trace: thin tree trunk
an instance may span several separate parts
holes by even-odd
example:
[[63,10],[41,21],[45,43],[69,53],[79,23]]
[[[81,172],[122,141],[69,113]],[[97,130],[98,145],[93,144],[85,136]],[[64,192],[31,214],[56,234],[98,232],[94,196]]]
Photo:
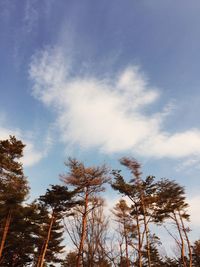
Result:
[[44,260],[48,246],[48,245],[50,238],[51,232],[55,217],[54,218],[54,213],[53,211],[51,218],[48,231],[47,237],[45,241],[44,246],[41,252],[38,262],[37,267],[43,267],[44,261]]
[[143,214],[144,212],[143,216],[144,224],[146,239],[147,252],[148,262],[148,267],[151,267],[151,263],[150,250],[149,234],[149,232],[146,216],[146,206],[145,208],[143,197],[142,198],[142,202]]
[[126,260],[126,266],[129,267],[130,265],[129,260],[128,245],[128,239],[127,235],[126,224],[125,219],[123,223],[124,225],[124,231],[125,245]]
[[2,256],[2,254],[4,247],[6,239],[10,225],[11,219],[11,211],[9,211],[7,215],[4,228],[1,242],[0,247],[0,259]]
[[45,244],[43,242],[41,249],[40,254],[38,258],[37,265],[36,267],[39,267],[41,262],[42,253],[44,249]]
[[[144,201],[144,194],[143,190],[141,186],[141,181],[142,181],[140,177],[140,173],[135,173],[137,187],[138,185],[140,192],[140,199],[142,207],[143,212],[144,214],[143,213],[144,228],[146,240],[147,251],[148,267],[151,267],[150,249],[149,236],[149,232],[146,216],[146,207]],[[142,267],[142,262],[141,264]],[[142,259],[140,260],[142,261]]]
[[182,217],[180,213],[180,210],[179,212],[179,216],[181,223],[184,234],[186,239],[189,253],[189,267],[192,267],[192,251],[189,239],[187,233],[187,231],[186,231],[184,223]]
[[123,258],[122,244],[123,241],[122,240],[119,244],[120,254],[120,266]]
[[83,249],[85,239],[86,235],[87,219],[88,204],[89,198],[89,193],[87,188],[85,195],[85,201],[84,212],[82,218],[82,226],[81,237],[78,251],[78,255],[76,263],[76,267],[80,267],[81,265],[80,266],[81,261],[81,257]]
[[136,221],[138,236],[138,255],[139,267],[142,267],[142,254],[141,247],[142,249],[141,234],[139,220],[138,208],[136,204],[135,207],[136,205]]
[[183,264],[184,267],[187,267],[185,260],[185,249],[184,240],[181,232],[181,228],[175,212],[173,213],[174,215],[174,217],[177,227],[181,241],[181,256]]
[[125,244],[126,258],[126,263],[127,267],[131,266],[130,265],[129,260],[128,247],[128,243],[127,236],[125,236]]
[[94,216],[94,210],[92,210],[91,215],[92,224],[90,221],[90,224],[91,234],[90,239],[88,235],[88,258],[89,259],[88,262],[88,267],[93,267],[94,265],[94,261],[95,249],[94,247],[97,241],[96,239],[94,242],[94,227],[95,223]]

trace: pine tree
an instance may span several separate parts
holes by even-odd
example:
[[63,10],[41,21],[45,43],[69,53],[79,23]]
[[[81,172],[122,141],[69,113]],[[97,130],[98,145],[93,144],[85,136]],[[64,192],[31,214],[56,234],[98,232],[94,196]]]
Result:
[[129,253],[129,246],[134,247],[133,240],[133,239],[136,235],[136,225],[134,224],[130,213],[131,213],[131,207],[128,206],[125,200],[121,199],[115,206],[112,211],[114,215],[115,220],[119,226],[118,231],[121,237],[121,248],[123,244],[125,247],[125,256],[123,256],[123,260],[119,261],[121,262],[120,264],[123,266],[129,267],[131,264]]
[[81,222],[82,223],[81,230],[81,236],[78,250],[78,254],[77,258],[76,267],[81,267],[81,259],[83,251],[84,244],[86,236],[87,223],[88,215],[91,210],[89,206],[90,199],[100,192],[105,191],[103,186],[108,180],[107,174],[107,170],[105,166],[99,167],[85,167],[84,164],[74,159],[69,159],[66,165],[69,167],[70,171],[67,175],[62,175],[62,180],[67,184],[73,187],[78,194],[83,203],[84,210],[83,210]]
[[63,267],[76,267],[77,256],[77,252],[75,251],[70,251],[67,255],[65,259],[61,265]]
[[160,266],[163,267],[182,267],[182,264],[179,262],[180,261],[172,258],[166,257],[163,261],[162,265]]
[[44,261],[49,262],[53,262],[57,263],[62,261],[56,256],[63,252],[62,251],[64,247],[60,244],[63,240],[63,226],[61,222],[64,215],[66,216],[68,211],[77,203],[73,199],[75,193],[68,191],[68,188],[64,186],[52,185],[50,190],[49,188],[44,196],[40,196],[39,200],[40,206],[41,211],[40,212],[42,221],[41,222],[41,227],[39,232],[38,245],[38,250],[39,254],[37,262],[37,267],[41,267],[44,265]]
[[196,267],[200,266],[200,240],[196,240],[198,241],[195,241],[192,249],[193,259],[193,261],[194,267]]
[[[2,226],[0,234],[1,235],[0,252],[0,260],[1,260],[3,253],[5,245],[7,243],[7,238],[10,233],[11,235],[11,224],[14,224],[16,220],[16,216],[21,212],[22,208],[22,204],[26,197],[29,191],[27,181],[24,175],[22,165],[19,161],[23,154],[23,150],[25,146],[21,141],[17,140],[14,136],[10,136],[10,139],[6,140],[0,141],[0,222]],[[10,246],[8,244],[5,246]]]
[[17,212],[13,218],[9,229],[9,233],[6,240],[6,245],[4,248],[2,257],[0,262],[0,266],[10,266],[14,267],[23,266],[31,266],[33,261],[34,255],[35,244],[37,239],[35,235],[37,227],[34,223],[36,211],[36,207],[34,203],[29,205],[23,206],[17,209]]
[[189,221],[189,215],[187,212],[188,205],[186,202],[185,189],[176,182],[172,180],[167,179],[163,179],[157,183],[158,187],[157,210],[157,219],[161,221],[165,221],[167,219],[171,219],[175,224],[179,235],[180,241],[176,240],[177,243],[180,248],[181,252],[182,263],[184,267],[188,266],[187,265],[187,258],[185,254],[185,242],[187,243],[187,247],[189,252],[189,266],[192,267],[192,251],[188,235],[189,229],[185,227],[184,220]]
[[[154,210],[156,203],[156,183],[154,183],[154,176],[149,176],[143,180],[141,176],[142,175],[141,170],[141,165],[134,159],[125,157],[120,160],[120,163],[126,167],[132,172],[133,178],[127,183],[124,178],[121,174],[121,171],[113,171],[113,173],[115,180],[112,184],[113,189],[118,191],[122,194],[130,199],[132,203],[132,209],[131,214],[136,223],[137,236],[138,240],[138,244],[137,248],[138,254],[138,266],[141,267],[142,265],[142,252],[144,237],[145,235],[146,241],[146,248],[148,259],[148,266],[151,266],[150,250],[149,233],[149,223],[152,221],[149,219],[153,218]],[[143,227],[140,225],[143,224]]]
[[[160,255],[158,248],[159,245],[161,245],[161,243],[159,239],[156,235],[152,235],[150,239],[150,245],[151,259],[151,263],[152,267],[163,267],[164,263],[164,262],[161,256]],[[143,266],[146,267],[148,266],[148,256],[145,249],[145,251],[143,253]]]

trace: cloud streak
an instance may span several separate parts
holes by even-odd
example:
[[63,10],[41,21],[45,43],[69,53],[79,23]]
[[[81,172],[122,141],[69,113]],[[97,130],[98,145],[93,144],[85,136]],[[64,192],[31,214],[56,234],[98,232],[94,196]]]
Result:
[[[36,54],[32,59],[29,73],[33,83],[33,93],[35,97],[41,101],[49,108],[54,109],[57,117],[57,124],[59,128],[62,141],[67,145],[78,145],[82,148],[86,149],[95,148],[102,152],[107,153],[126,152],[159,158],[167,157],[172,158],[177,158],[188,157],[194,154],[200,154],[200,129],[190,129],[184,132],[180,132],[171,134],[163,129],[165,120],[166,112],[159,112],[147,114],[145,111],[149,105],[153,105],[160,97],[159,90],[150,86],[147,79],[137,66],[129,66],[116,75],[106,79],[100,79],[92,75],[84,75],[72,76],[69,71],[74,67],[68,63],[70,59],[66,59],[61,50],[57,49],[47,49]],[[163,110],[167,110],[165,106]]]

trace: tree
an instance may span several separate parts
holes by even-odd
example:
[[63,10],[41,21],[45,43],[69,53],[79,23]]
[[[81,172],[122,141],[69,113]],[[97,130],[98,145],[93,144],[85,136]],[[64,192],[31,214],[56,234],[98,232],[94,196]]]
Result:
[[187,212],[188,205],[185,200],[186,199],[185,192],[184,188],[174,181],[167,179],[163,179],[158,182],[158,186],[157,211],[157,216],[158,220],[163,221],[167,219],[171,219],[175,224],[179,235],[180,241],[178,240],[171,234],[175,240],[181,251],[181,255],[183,266],[186,267],[187,265],[187,259],[185,253],[186,248],[185,247],[185,242],[187,243],[187,247],[189,252],[189,266],[192,267],[192,251],[188,235],[190,229],[185,227],[184,220],[189,221],[189,215]]
[[99,266],[103,266],[103,262],[105,266],[109,265],[105,254],[105,244],[107,239],[108,221],[106,217],[104,215],[104,200],[99,197],[95,197],[90,200],[91,211],[88,215],[86,234],[85,245],[83,249],[84,253],[85,251],[85,256],[86,266],[90,267]]
[[76,267],[77,253],[76,251],[70,251],[67,255],[61,266],[64,267]]
[[26,197],[29,191],[27,181],[24,175],[22,165],[19,161],[23,155],[23,150],[25,146],[21,141],[17,140],[14,136],[10,136],[10,139],[0,141],[0,211],[1,217],[0,219],[3,226],[1,230],[0,256],[0,261],[2,256],[2,255],[10,228],[11,222],[14,223],[15,221],[15,217],[20,211],[22,204]]
[[91,197],[93,197],[100,192],[104,191],[103,185],[108,181],[107,170],[105,166],[97,167],[85,167],[83,163],[79,162],[75,159],[69,159],[66,165],[69,167],[70,171],[67,175],[62,175],[62,180],[67,184],[73,187],[78,194],[80,198],[83,202],[84,209],[82,213],[81,228],[81,233],[77,259],[76,267],[81,267],[81,259],[83,251],[83,248],[86,236],[87,223],[88,215],[91,211],[89,208],[89,202]]
[[163,260],[163,264],[160,266],[165,267],[180,267],[181,266],[177,260],[172,258],[167,257]]
[[[131,158],[125,158],[120,159],[120,163],[126,167],[130,170],[133,176],[129,183],[125,181],[124,177],[121,175],[121,171],[117,171],[115,170],[112,172],[114,176],[115,180],[112,184],[113,189],[118,191],[129,198],[132,203],[132,209],[131,213],[132,217],[136,222],[136,226],[138,242],[137,248],[138,254],[138,263],[139,267],[143,266],[142,265],[142,252],[144,237],[145,235],[146,241],[146,248],[148,259],[148,266],[151,266],[150,250],[149,233],[149,224],[154,218],[154,211],[156,203],[156,183],[154,183],[154,176],[149,176],[143,180],[141,176],[141,166],[135,159]],[[143,227],[140,225],[143,224]]]
[[131,214],[131,209],[127,204],[125,200],[121,199],[115,206],[112,212],[113,212],[116,221],[118,225],[118,231],[121,237],[121,239],[120,246],[122,251],[122,245],[126,246],[125,247],[125,256],[123,256],[123,250],[121,254],[120,266],[122,266],[129,267],[131,263],[129,255],[129,245],[133,246],[133,244],[132,240],[136,235],[136,226],[132,221]]
[[[108,225],[108,221],[103,212],[104,204],[104,200],[99,197],[95,197],[90,199],[88,209],[90,211],[88,214],[86,232],[85,242],[84,243],[82,257],[83,265],[88,267],[99,266],[111,266],[107,259],[106,250],[107,233]],[[82,221],[81,219],[83,214],[84,208],[83,206],[76,206],[72,211],[72,216],[65,218],[65,228],[70,237],[72,242],[77,250],[77,252],[79,247],[81,236]]]
[[[108,221],[103,212],[104,204],[104,200],[98,197],[90,198],[88,206],[88,210],[90,210],[87,217],[87,223],[85,240],[82,253],[82,257],[83,265],[88,267],[99,266],[104,263],[106,267],[108,264],[106,253],[106,246],[108,225]],[[69,218],[65,218],[65,228],[70,237],[73,244],[78,251],[81,238],[82,221],[81,220],[84,210],[84,206],[76,206],[72,211],[73,215]]]
[[[45,258],[49,246],[51,253],[48,257],[48,261],[51,262],[55,261],[56,263],[61,261],[53,255],[61,253],[63,248],[60,244],[63,240],[62,236],[64,231],[62,231],[63,227],[60,222],[62,218],[63,214],[70,210],[76,204],[73,198],[75,194],[74,192],[70,192],[67,187],[63,186],[56,185],[52,185],[50,190],[49,188],[44,196],[40,196],[39,200],[40,204],[43,209],[43,212],[47,212],[47,220],[44,226],[45,221],[42,222],[42,227],[41,232],[46,235],[42,237],[45,239],[40,249],[40,253],[38,258],[37,267],[43,267]],[[52,251],[52,247],[54,247],[54,251]],[[50,208],[50,211],[46,210]],[[50,242],[52,237],[52,242]]]
[[196,267],[200,266],[200,240],[196,240],[198,241],[195,241],[193,247],[192,246],[193,261],[194,267]]
[[31,205],[22,206],[18,208],[17,212],[13,218],[9,229],[9,233],[7,237],[6,242],[0,262],[0,266],[10,266],[14,267],[21,266],[27,266],[31,265],[33,259],[34,251],[34,245],[36,240],[34,235],[35,231],[35,225],[33,225],[33,219],[35,211],[35,207],[31,203]]
[[[161,244],[160,239],[154,234],[150,239],[150,245],[151,259],[151,263],[152,267],[163,267],[164,265],[164,261],[162,257],[160,255],[158,248]],[[143,253],[143,266],[146,267],[148,266],[148,256],[145,249],[145,251]]]

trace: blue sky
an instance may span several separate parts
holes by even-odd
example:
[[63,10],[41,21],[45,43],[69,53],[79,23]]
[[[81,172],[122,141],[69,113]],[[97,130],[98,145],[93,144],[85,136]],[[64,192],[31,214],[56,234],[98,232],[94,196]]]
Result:
[[[122,0],[97,0],[58,0],[25,0],[17,1],[1,0],[0,5],[0,88],[1,94],[0,103],[0,139],[7,138],[9,134],[14,134],[27,144],[24,159],[25,172],[29,178],[33,197],[44,192],[49,184],[59,182],[58,175],[65,172],[64,162],[68,156],[74,156],[88,164],[101,164],[105,162],[113,168],[119,168],[117,160],[124,155],[136,157],[142,164],[144,175],[153,174],[158,178],[163,177],[173,178],[186,187],[189,201],[192,205],[191,214],[197,214],[200,199],[199,195],[200,181],[199,177],[200,163],[200,126],[199,121],[200,107],[199,76],[200,62],[199,58],[200,44],[200,1]],[[200,217],[192,215],[194,228],[199,224]]]

